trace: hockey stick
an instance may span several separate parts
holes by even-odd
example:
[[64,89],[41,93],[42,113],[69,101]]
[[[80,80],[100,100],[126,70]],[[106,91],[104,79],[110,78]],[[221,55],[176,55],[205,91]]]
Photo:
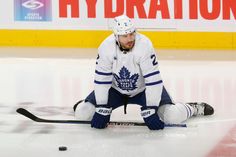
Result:
[[[23,108],[19,108],[15,111],[22,115],[36,122],[51,123],[55,123],[72,124],[88,124],[92,123],[90,121],[76,120],[53,120],[40,118],[31,113],[27,110]],[[109,122],[108,125],[114,125],[131,126],[146,126],[145,123],[137,122],[125,122],[111,121],[113,122]],[[187,125],[185,124],[165,124],[165,127],[187,127]]]

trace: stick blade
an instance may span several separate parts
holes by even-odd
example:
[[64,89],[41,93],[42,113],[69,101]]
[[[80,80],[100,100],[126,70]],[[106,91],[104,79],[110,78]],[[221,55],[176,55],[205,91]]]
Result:
[[34,121],[37,121],[37,119],[40,119],[26,110],[27,109],[22,108],[19,108],[15,111],[18,113]]

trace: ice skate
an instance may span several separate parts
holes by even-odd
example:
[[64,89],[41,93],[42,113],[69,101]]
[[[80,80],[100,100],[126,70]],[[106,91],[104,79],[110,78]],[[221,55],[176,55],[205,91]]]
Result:
[[206,115],[210,115],[214,114],[214,108],[208,104],[203,102],[196,102],[192,103],[186,103],[189,105],[194,108],[194,112],[193,116]]
[[73,107],[74,113],[78,105],[84,101],[85,100],[81,100],[77,102]]

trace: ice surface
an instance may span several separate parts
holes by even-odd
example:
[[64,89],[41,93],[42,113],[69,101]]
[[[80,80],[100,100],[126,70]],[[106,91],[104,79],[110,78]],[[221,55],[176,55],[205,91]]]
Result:
[[[55,157],[65,156],[69,157],[117,157],[133,156],[142,157],[200,157],[211,156],[212,152],[216,151],[218,143],[229,146],[232,152],[236,152],[235,139],[236,132],[229,132],[232,128],[236,128],[236,76],[235,72],[236,66],[236,61],[230,61],[198,60],[193,61],[179,60],[159,60],[160,69],[166,88],[172,96],[174,100],[182,102],[197,101],[205,101],[212,105],[215,109],[215,115],[208,117],[199,117],[190,119],[186,122],[189,127],[185,128],[166,128],[161,131],[150,131],[145,127],[111,126],[103,130],[92,129],[89,125],[75,125],[36,123],[20,115],[15,112],[16,108],[21,107],[27,108],[38,116],[45,118],[56,119],[74,119],[72,108],[73,104],[78,100],[83,98],[89,94],[93,88],[94,59],[78,58],[31,58],[8,57],[0,58],[0,126],[0,157],[32,157],[50,156]],[[112,120],[129,120],[142,121],[137,106],[128,105],[127,111],[128,115],[123,115],[123,108],[119,108],[113,112]],[[235,156],[235,153],[227,153],[223,150],[219,150],[218,156]],[[68,150],[62,152],[57,150],[59,146],[67,146]],[[231,139],[231,143],[221,143],[226,136]]]

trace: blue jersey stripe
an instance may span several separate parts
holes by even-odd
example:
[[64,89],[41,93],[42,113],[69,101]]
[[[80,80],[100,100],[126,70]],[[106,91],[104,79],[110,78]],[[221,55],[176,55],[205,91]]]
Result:
[[112,84],[112,81],[98,81],[94,80],[94,83],[97,84]]
[[148,83],[144,84],[147,86],[150,86],[160,84],[164,81],[161,80],[159,81]]
[[142,76],[145,78],[155,75],[159,74],[161,72],[157,71],[154,71],[156,72],[150,73],[149,74]]
[[95,73],[99,75],[103,75],[108,76],[112,75],[112,73],[107,73],[101,72],[96,70]]

